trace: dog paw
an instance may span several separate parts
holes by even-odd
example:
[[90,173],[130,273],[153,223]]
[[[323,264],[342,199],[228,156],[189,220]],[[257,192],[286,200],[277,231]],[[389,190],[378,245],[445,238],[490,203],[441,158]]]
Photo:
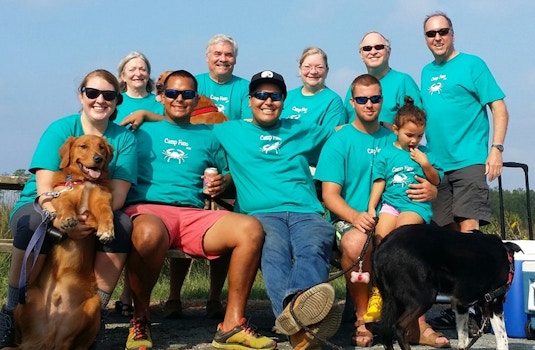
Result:
[[74,217],[69,217],[61,221],[61,228],[64,230],[71,230],[75,228],[77,226],[78,222]]
[[99,241],[105,244],[110,242],[115,238],[113,229],[108,231],[99,231],[97,232],[97,236],[99,239]]

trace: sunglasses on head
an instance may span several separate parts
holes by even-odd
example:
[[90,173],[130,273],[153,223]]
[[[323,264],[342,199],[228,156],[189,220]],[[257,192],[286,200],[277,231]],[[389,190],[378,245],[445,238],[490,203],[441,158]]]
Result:
[[353,97],[353,100],[358,104],[363,105],[367,103],[369,99],[374,105],[382,101],[382,96],[380,95],[374,95],[370,97],[362,96],[357,96]]
[[444,36],[449,34],[450,30],[450,28],[442,28],[438,30],[432,30],[425,32],[425,35],[430,38],[434,38],[435,37],[437,33],[441,36]]
[[369,45],[361,47],[361,50],[367,52],[371,51],[373,47],[374,48],[378,51],[382,50],[387,46],[383,44],[377,44],[379,45],[369,46]]
[[101,94],[105,100],[108,101],[112,101],[117,98],[118,94],[118,92],[117,91],[107,90],[100,90],[92,88],[86,87],[84,87],[80,90],[85,93],[86,97],[90,99],[97,99]]
[[182,95],[182,98],[186,100],[192,99],[196,97],[197,93],[193,90],[185,90],[165,89],[164,94],[167,98],[174,99],[178,98],[179,95]]
[[256,91],[251,95],[255,98],[261,100],[266,100],[269,98],[271,98],[273,102],[274,101],[281,101],[283,98],[283,93],[279,92]]

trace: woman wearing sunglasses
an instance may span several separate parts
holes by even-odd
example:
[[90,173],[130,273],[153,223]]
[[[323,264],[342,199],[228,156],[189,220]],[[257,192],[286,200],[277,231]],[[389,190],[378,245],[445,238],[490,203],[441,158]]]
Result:
[[[119,210],[123,205],[131,184],[137,180],[136,140],[132,133],[112,122],[117,114],[117,105],[121,103],[122,97],[119,91],[119,83],[112,73],[105,70],[96,70],[87,74],[80,85],[78,97],[82,106],[81,112],[54,121],[42,135],[32,159],[29,170],[32,174],[21,193],[19,201],[15,205],[10,218],[10,229],[13,235],[13,248],[12,261],[8,279],[7,301],[0,313],[0,348],[13,345],[14,337],[13,311],[19,302],[19,280],[22,262],[27,248],[34,233],[42,220],[42,215],[34,207],[34,202],[39,193],[54,192],[53,173],[59,169],[60,163],[59,149],[69,136],[93,135],[104,136],[114,149],[113,158],[109,164],[110,176],[112,180],[115,235],[115,239],[104,246],[96,238],[95,272],[102,309],[106,307],[121,272],[131,245],[130,240],[132,225],[128,217]],[[65,235],[74,238],[80,238],[94,233],[91,229],[84,225],[85,216],[78,216],[78,226],[70,230],[59,229]],[[37,268],[41,266],[53,243],[53,239],[47,235],[44,240],[38,259],[32,272],[29,276],[29,283],[39,275]],[[40,209],[51,213],[56,212],[48,196],[42,195],[37,198]],[[103,338],[102,323],[99,338]]]
[[153,92],[154,87],[154,83],[150,77],[151,71],[151,66],[149,61],[145,55],[139,52],[131,52],[122,59],[118,66],[118,77],[120,85],[120,90],[123,97],[123,102],[118,108],[118,114],[115,122],[119,124],[128,115],[139,110],[144,110],[153,112],[159,115],[163,115],[163,107]]
[[[396,113],[400,107],[404,105],[404,100],[405,96],[409,96],[414,100],[417,107],[421,107],[420,93],[417,85],[414,80],[410,75],[391,69],[389,65],[389,59],[391,52],[391,46],[389,40],[384,37],[381,33],[375,32],[368,32],[363,37],[359,46],[359,54],[367,69],[367,73],[379,79],[381,85],[383,98],[383,103],[379,118],[379,122],[383,123],[386,127],[391,128]],[[352,96],[350,86],[345,97],[344,102],[349,122],[355,120],[355,112],[350,102]]]
[[303,85],[289,91],[284,104],[284,108],[281,114],[281,118],[285,119],[300,119],[304,121],[309,121],[332,129],[337,126],[347,123],[347,118],[341,98],[332,90],[325,85],[325,81],[329,70],[326,53],[321,49],[317,47],[309,47],[305,48],[299,60],[299,72]]

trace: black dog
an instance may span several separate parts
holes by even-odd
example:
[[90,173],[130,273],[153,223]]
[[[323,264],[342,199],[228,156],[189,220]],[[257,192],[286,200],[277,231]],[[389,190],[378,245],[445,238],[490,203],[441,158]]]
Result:
[[373,271],[375,280],[383,299],[383,306],[381,316],[382,336],[385,349],[393,349],[393,338],[397,339],[402,350],[410,349],[409,341],[410,326],[416,324],[418,317],[424,314],[434,304],[438,293],[451,296],[453,309],[456,315],[459,348],[464,349],[469,345],[468,328],[468,308],[472,306],[483,308],[483,314],[489,316],[496,338],[496,348],[500,350],[508,350],[508,344],[503,315],[503,300],[513,278],[514,268],[513,253],[521,250],[519,246],[511,242],[503,243],[500,237],[479,232],[469,233],[461,233],[450,229],[423,224],[419,225],[408,225],[397,228],[386,237],[377,248],[373,257]]

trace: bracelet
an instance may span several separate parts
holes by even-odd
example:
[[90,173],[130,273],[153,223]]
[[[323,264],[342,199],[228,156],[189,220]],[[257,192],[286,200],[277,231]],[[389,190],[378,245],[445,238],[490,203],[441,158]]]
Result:
[[43,209],[43,211],[42,211],[44,216],[50,218],[52,220],[56,218],[57,212],[55,211],[50,211],[47,209]]

